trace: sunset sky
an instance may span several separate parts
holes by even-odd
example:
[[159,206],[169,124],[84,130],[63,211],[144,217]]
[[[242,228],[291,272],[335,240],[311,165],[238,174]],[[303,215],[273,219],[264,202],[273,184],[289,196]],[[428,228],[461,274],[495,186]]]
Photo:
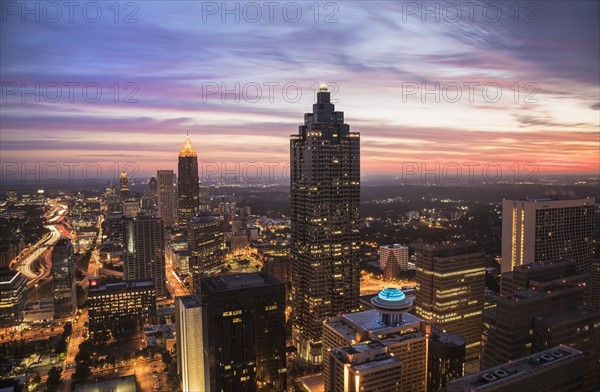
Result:
[[[317,84],[328,82],[351,130],[361,132],[362,172],[366,175],[384,174],[399,175],[403,162],[476,162],[482,165],[493,161],[505,166],[534,162],[543,173],[598,173],[600,154],[599,121],[599,1],[506,1],[469,3],[372,1],[305,2],[279,2],[269,21],[268,8],[259,3],[262,15],[246,3],[227,2],[229,8],[239,7],[239,23],[234,14],[224,15],[221,2],[171,1],[118,2],[119,15],[104,2],[97,23],[91,23],[97,10],[81,2],[70,17],[68,9],[39,9],[39,23],[33,15],[2,5],[0,64],[2,87],[0,153],[2,162],[99,162],[104,169],[115,163],[134,162],[140,169],[137,175],[150,175],[158,169],[176,169],[177,155],[188,129],[201,165],[210,162],[289,162],[289,135],[296,133],[305,112],[311,110]],[[102,89],[102,97],[95,103],[93,88],[83,97],[80,87],[91,82]],[[216,87],[232,89],[240,82],[239,103],[233,93],[222,96],[221,91],[206,95]],[[439,82],[439,99],[414,88],[435,90]],[[34,89],[39,82],[41,92],[27,94],[14,88]],[[68,83],[79,83],[70,102]],[[422,8],[437,6],[439,11],[425,15]],[[452,4],[460,6],[461,18],[457,20]],[[496,89],[498,85],[503,96],[495,103]],[[457,99],[455,86],[462,86],[462,95]],[[477,85],[470,100],[468,85]],[[257,84],[262,87],[262,96],[255,97]],[[123,102],[129,93],[136,102]],[[298,97],[294,86],[302,88]]]

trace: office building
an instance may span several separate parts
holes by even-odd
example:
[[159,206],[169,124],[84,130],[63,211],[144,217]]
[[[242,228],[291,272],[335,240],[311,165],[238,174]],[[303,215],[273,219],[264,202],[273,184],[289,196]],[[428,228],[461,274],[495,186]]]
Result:
[[267,391],[280,392],[286,390],[286,355],[285,310],[285,284],[268,274],[260,272],[254,273],[201,278],[200,283],[200,301],[202,309],[203,346],[208,364],[205,365],[206,391]]
[[193,288],[195,291],[200,278],[212,274],[219,273],[223,265],[225,252],[224,250],[225,242],[223,230],[223,220],[220,215],[210,214],[203,214],[194,217],[189,221],[188,228],[188,251],[189,255],[188,266],[189,271],[192,275]]
[[430,331],[430,326],[425,324],[423,320],[407,312],[412,306],[412,300],[401,291],[393,288],[387,288],[371,299],[372,310],[345,314],[333,317],[324,323],[323,344],[326,353],[336,348],[373,341],[378,342],[386,347],[388,353],[401,360],[400,391],[424,392],[426,388],[427,372],[426,374],[428,343],[428,335]]
[[466,341],[466,361],[479,358],[482,319],[485,297],[485,255],[475,242],[467,241],[458,243],[449,242],[432,245],[425,245],[417,250],[416,273],[416,314],[426,320],[433,323],[440,329],[462,336]]
[[573,284],[568,281],[564,284],[556,285],[549,289],[539,288],[533,288],[529,290],[498,297],[496,307],[485,311],[483,317],[483,342],[481,364],[483,368],[488,368],[531,354],[533,349],[532,332],[535,317],[553,313],[559,313],[574,308],[583,302],[586,287],[579,284]]
[[349,126],[344,123],[344,113],[335,111],[326,86],[321,86],[312,113],[306,113],[298,134],[290,137],[291,168],[291,237],[293,316],[293,338],[301,357],[312,363],[322,363],[322,343],[323,321],[341,312],[350,312],[359,310],[360,206],[360,133],[350,132]]
[[69,238],[61,238],[54,247],[51,254],[52,272],[52,294],[54,302],[54,318],[56,319],[72,317],[75,313],[77,309],[76,285],[73,246]]
[[179,154],[178,165],[178,223],[181,228],[186,228],[188,221],[198,213],[199,205],[199,188],[198,165],[198,161],[196,152],[193,148],[188,134],[186,136],[184,144]]
[[567,346],[561,345],[541,352],[514,360],[450,382],[441,392],[514,392],[518,391],[555,392],[577,392],[582,391],[582,368],[583,356],[581,352]]
[[104,341],[110,337],[121,338],[129,337],[141,329],[144,325],[154,323],[156,316],[156,293],[152,279],[147,279],[106,284],[101,284],[98,278],[91,278],[89,282],[88,301],[89,329],[90,339],[94,341]]
[[580,275],[582,280],[589,280],[589,276],[577,272],[575,261],[562,261],[556,260],[554,261],[548,261],[532,263],[516,266],[512,271],[501,274],[501,294],[506,295],[526,290],[533,287],[551,284],[555,281],[560,281],[568,277],[571,281],[576,275]]
[[26,303],[27,289],[26,287],[27,281],[20,271],[0,271],[0,328],[10,327],[19,325],[23,319],[23,313]]
[[590,297],[589,306],[590,306],[596,309],[600,309],[600,260],[595,260],[592,266],[592,271],[590,275]]
[[157,197],[158,217],[163,219],[165,227],[169,228],[174,226],[176,217],[175,208],[175,189],[174,185],[175,177],[173,170],[157,170]]
[[181,379],[181,387],[183,391],[203,391],[209,383],[208,380],[209,373],[205,363],[203,334],[202,311],[199,299],[194,295],[177,297],[175,303],[177,351],[177,370],[178,374]]
[[383,272],[384,280],[390,280],[399,278],[401,272],[409,269],[408,264],[409,257],[408,252],[408,247],[398,244],[391,245],[379,246],[380,268]]
[[128,176],[124,169],[120,174],[119,183],[120,187],[119,188],[119,193],[121,200],[125,200],[129,197],[130,193],[128,181]]
[[324,364],[324,376],[325,392],[375,392],[379,391],[394,392],[402,392],[401,385],[401,359],[388,354],[388,348],[379,342],[368,342],[344,347],[336,348],[329,351]]
[[129,280],[135,280],[149,278],[154,281],[155,289],[157,298],[165,298],[168,293],[166,288],[165,265],[165,244],[163,223],[162,219],[143,215],[139,215],[134,218],[123,218],[123,238],[124,244],[123,255],[124,279]]
[[464,372],[465,352],[466,343],[464,338],[458,335],[450,333],[436,331],[429,336],[429,347],[427,373],[427,392],[436,392],[445,386],[449,381],[463,377]]
[[504,200],[502,206],[502,259],[501,272],[509,272],[519,265],[550,260],[572,260],[576,262],[578,272],[590,273],[593,254],[594,218],[595,198],[567,199],[545,197],[536,199],[518,200]]

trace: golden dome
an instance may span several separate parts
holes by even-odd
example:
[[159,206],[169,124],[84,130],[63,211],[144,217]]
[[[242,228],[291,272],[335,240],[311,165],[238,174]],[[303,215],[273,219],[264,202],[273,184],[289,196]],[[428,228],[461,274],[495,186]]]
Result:
[[191,143],[189,136],[187,133],[184,144],[179,154],[180,157],[195,157],[197,156],[196,152]]

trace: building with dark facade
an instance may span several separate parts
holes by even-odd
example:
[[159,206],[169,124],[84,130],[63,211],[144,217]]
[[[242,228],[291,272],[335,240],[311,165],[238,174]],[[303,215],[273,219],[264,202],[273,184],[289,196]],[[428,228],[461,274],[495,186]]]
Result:
[[223,219],[220,215],[212,214],[201,214],[190,219],[188,226],[188,251],[189,255],[188,268],[192,276],[193,289],[196,290],[200,278],[220,271],[223,266],[225,252],[224,248],[225,244],[224,231],[223,233],[224,225]]
[[428,392],[435,392],[447,385],[449,381],[463,377],[464,372],[465,352],[466,343],[464,338],[456,334],[440,332],[435,332],[429,336],[428,375],[427,388]]
[[416,272],[416,314],[441,329],[462,336],[466,341],[466,361],[479,358],[481,335],[482,315],[485,298],[485,255],[475,242],[467,241],[458,243],[445,243],[426,245],[417,250]]
[[290,137],[291,221],[292,293],[294,305],[293,322],[293,337],[301,357],[313,363],[321,363],[323,354],[322,345],[323,321],[341,312],[350,312],[359,310],[360,184],[360,133],[352,132],[344,120],[343,112],[335,111],[326,86],[321,86],[312,113],[305,113],[304,124],[299,127],[299,133]]
[[25,309],[27,292],[26,286],[27,282],[26,278],[22,275],[20,271],[0,271],[0,328],[10,327],[19,325],[23,319],[23,310]]
[[175,190],[174,184],[175,178],[175,173],[171,170],[157,170],[157,209],[158,217],[163,219],[165,227],[169,228],[174,226],[176,222],[176,213]]
[[73,257],[74,252],[73,247],[69,238],[61,238],[54,247],[51,254],[52,270],[52,294],[54,301],[54,318],[57,319],[65,317],[70,317],[75,314],[77,307],[75,269]]
[[558,346],[535,354],[514,360],[450,382],[441,392],[519,392],[523,391],[548,392],[577,392],[582,391],[582,380],[583,370],[581,366],[583,361],[583,356],[581,352],[567,346]]
[[522,200],[504,200],[502,206],[502,273],[512,271],[515,267],[524,264],[549,260],[572,260],[576,262],[578,272],[590,273],[593,255],[594,219],[595,198],[570,199],[545,197],[541,198]]
[[184,144],[179,154],[178,165],[178,221],[180,227],[185,228],[189,220],[199,212],[199,187],[198,164],[197,154],[192,145],[188,134],[186,136]]
[[90,339],[94,341],[103,341],[110,337],[126,337],[141,329],[144,325],[154,322],[156,317],[156,296],[155,289],[152,279],[148,279],[106,284],[101,284],[98,278],[89,279],[88,306]]
[[123,255],[124,279],[129,280],[136,280],[149,278],[154,281],[155,289],[157,298],[164,298],[167,294],[165,271],[165,244],[163,220],[159,218],[143,215],[138,215],[137,217],[131,218],[123,218]]
[[208,363],[205,365],[206,391],[269,391],[278,392],[286,390],[286,350],[285,315],[285,284],[269,274],[260,272],[246,274],[205,277],[200,280],[200,301],[202,312],[203,346]]

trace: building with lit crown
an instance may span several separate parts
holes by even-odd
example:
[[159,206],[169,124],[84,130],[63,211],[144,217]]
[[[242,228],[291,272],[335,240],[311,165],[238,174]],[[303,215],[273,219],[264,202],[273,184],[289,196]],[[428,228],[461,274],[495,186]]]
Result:
[[198,164],[197,154],[190,141],[189,135],[186,135],[184,145],[179,153],[178,166],[178,219],[180,228],[186,228],[189,220],[199,212],[199,200],[200,194],[199,187]]
[[428,343],[430,328],[423,320],[407,312],[412,308],[412,300],[400,290],[393,288],[386,288],[371,300],[372,310],[345,314],[331,318],[324,323],[323,344],[326,354],[337,348],[368,342],[378,342],[387,348],[387,353],[399,359],[401,363],[399,387],[401,391],[425,392],[426,388],[427,375],[426,374]]
[[291,250],[293,313],[293,338],[301,357],[312,363],[322,363],[322,347],[323,321],[341,312],[359,311],[360,205],[360,133],[350,132],[349,126],[344,123],[344,112],[335,111],[326,86],[321,86],[312,113],[305,113],[304,124],[299,127],[299,133],[290,137],[291,213]]

